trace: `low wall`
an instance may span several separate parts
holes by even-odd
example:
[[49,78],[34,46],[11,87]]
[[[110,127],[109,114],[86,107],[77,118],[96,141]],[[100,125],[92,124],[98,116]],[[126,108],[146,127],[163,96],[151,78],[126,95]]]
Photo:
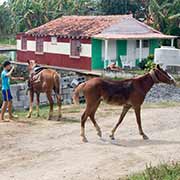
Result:
[[[20,84],[15,84],[11,85],[11,90],[13,97],[13,105],[14,109],[28,109],[29,107],[29,96],[26,92],[27,88],[27,84],[25,83],[18,83]],[[70,76],[61,78],[61,83],[60,81],[61,86],[60,88],[62,104],[71,104],[72,102],[72,96],[74,88],[73,87],[70,83],[74,80],[78,80],[76,81],[81,82],[85,81],[85,77],[80,77],[77,75],[72,75],[74,76]],[[48,100],[45,93],[41,93],[40,96],[40,105],[44,105],[49,104]],[[52,94],[54,101],[55,103],[56,101],[55,95],[54,93]],[[34,102],[36,102],[36,96],[34,99]],[[82,98],[83,97],[80,97],[80,102]]]

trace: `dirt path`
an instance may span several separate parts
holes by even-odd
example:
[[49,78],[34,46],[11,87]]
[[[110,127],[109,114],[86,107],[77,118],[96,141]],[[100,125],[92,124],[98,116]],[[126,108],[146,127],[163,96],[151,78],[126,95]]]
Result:
[[108,136],[111,129],[117,121],[119,111],[118,107],[105,106],[103,105],[96,115],[103,132],[103,140],[98,138],[91,122],[87,123],[86,131],[89,142],[83,144],[80,140],[79,133],[80,125],[78,121],[81,113],[67,113],[63,116],[73,121],[70,122],[67,120],[60,122],[41,120],[24,120],[13,123],[4,123],[0,124],[0,179],[3,180],[86,180],[116,180],[120,177],[144,169],[146,164],[150,163],[153,165],[163,162],[174,160],[180,160],[180,107],[162,108],[155,108],[143,109],[142,113],[143,119],[143,125],[145,132],[149,135],[150,140],[144,142],[141,138],[138,134],[137,127],[135,121],[134,115],[131,110],[128,114],[125,120],[117,132],[115,141],[111,141]]

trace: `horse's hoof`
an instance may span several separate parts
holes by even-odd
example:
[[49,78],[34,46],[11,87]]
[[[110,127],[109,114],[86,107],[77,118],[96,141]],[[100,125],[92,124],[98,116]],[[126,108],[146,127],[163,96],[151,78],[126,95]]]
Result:
[[143,137],[144,140],[148,140],[150,138],[148,136],[144,134]]
[[97,134],[101,139],[102,135],[102,134],[100,130]]
[[31,115],[27,115],[26,118],[31,118]]
[[84,143],[87,143],[88,141],[86,137],[83,137],[82,140]]
[[52,117],[48,117],[48,120],[52,120]]
[[63,116],[58,116],[57,121],[61,121],[62,117]]
[[110,140],[115,140],[114,136],[112,135],[108,136],[112,139]]

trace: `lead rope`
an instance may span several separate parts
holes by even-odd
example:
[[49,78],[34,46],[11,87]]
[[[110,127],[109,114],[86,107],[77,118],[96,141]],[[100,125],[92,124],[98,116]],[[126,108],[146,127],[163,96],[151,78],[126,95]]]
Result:
[[156,83],[160,83],[160,82],[157,77],[154,71],[155,70],[151,70],[149,73],[155,84]]

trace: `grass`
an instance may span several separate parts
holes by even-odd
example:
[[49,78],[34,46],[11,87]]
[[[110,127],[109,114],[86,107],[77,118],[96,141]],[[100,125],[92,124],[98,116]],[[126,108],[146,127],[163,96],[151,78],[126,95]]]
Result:
[[[155,167],[150,166],[152,165],[147,166],[145,170],[143,172],[128,176],[128,177],[123,180],[180,180],[180,163],[175,163],[173,162],[169,164],[161,164]],[[119,180],[121,180],[120,178]]]
[[[79,113],[81,108],[84,108],[84,105],[79,106],[71,105],[72,106],[67,105],[63,105],[62,108],[62,121],[65,123],[79,123],[80,120],[79,116],[74,115],[74,113]],[[27,121],[27,119],[26,117],[28,113],[28,110],[17,110],[16,109],[15,114],[17,114],[19,118],[17,119],[24,119],[25,117],[25,121],[29,122],[30,124],[31,122],[31,120],[46,120],[48,118],[49,112],[49,106],[47,105],[42,105],[44,106],[40,106],[40,117],[37,117],[37,114],[35,106],[33,109],[32,118]],[[54,107],[54,111],[53,115],[55,121],[56,120],[58,113],[57,105],[55,105]],[[69,116],[67,117],[64,115],[68,114]]]
[[9,38],[11,39],[5,38],[0,38],[0,44],[5,45],[16,45],[16,39],[14,38]]
[[180,102],[168,101],[170,102],[165,102],[151,103],[144,103],[142,107],[145,108],[164,108],[173,107],[180,106]]

